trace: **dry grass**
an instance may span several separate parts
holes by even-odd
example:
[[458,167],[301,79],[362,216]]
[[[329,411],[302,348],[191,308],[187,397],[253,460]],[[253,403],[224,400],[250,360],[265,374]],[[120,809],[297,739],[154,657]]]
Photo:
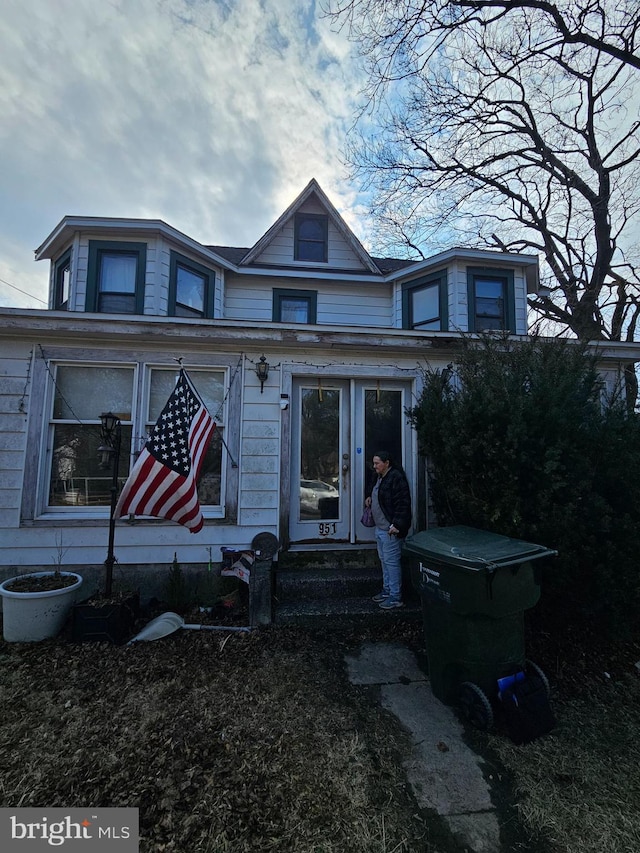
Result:
[[[141,853],[248,853],[277,850],[286,853],[433,853],[456,849],[440,826],[419,813],[402,769],[409,742],[395,720],[380,709],[372,693],[348,683],[343,659],[365,640],[406,642],[413,650],[424,646],[421,625],[401,625],[397,620],[386,631],[319,632],[272,628],[246,635],[181,631],[157,641],[126,648],[94,643],[72,644],[67,636],[36,644],[0,644],[0,806],[126,806],[140,808]],[[524,747],[515,747],[504,735],[474,734],[474,742],[496,755],[513,783],[513,801],[528,838],[517,849],[562,853],[633,853],[640,849],[640,678],[633,670],[640,648],[627,649],[611,666],[584,652],[576,639],[572,653],[551,651],[537,658],[550,671],[549,660],[558,661],[551,675],[558,728],[550,735]],[[601,676],[604,667],[614,674],[608,679]]]
[[402,732],[373,702],[348,683],[343,664],[346,647],[334,637],[282,629],[230,635],[182,631],[158,641],[123,648],[104,644],[73,644],[62,638],[40,644],[0,644],[0,806],[127,806],[140,808],[141,852],[212,853],[277,850],[304,853],[393,853],[433,850],[401,770],[400,755],[406,746]]
[[640,848],[640,677],[630,671],[614,682],[591,677],[584,682],[580,691],[566,698],[556,697],[554,703],[559,727],[551,734],[523,747],[515,747],[504,737],[491,737],[490,742],[514,781],[517,811],[529,834],[543,842],[550,853],[636,853]]

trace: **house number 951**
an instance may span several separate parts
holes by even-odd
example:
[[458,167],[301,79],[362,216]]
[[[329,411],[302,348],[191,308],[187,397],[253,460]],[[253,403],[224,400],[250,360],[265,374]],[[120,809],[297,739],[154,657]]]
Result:
[[331,534],[335,534],[337,529],[337,522],[323,522],[319,524],[319,536],[327,536]]

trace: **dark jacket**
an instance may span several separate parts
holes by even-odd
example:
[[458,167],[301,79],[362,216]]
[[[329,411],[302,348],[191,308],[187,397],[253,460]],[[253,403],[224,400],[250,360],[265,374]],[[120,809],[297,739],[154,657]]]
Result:
[[378,492],[378,499],[382,510],[389,523],[394,525],[399,531],[399,537],[404,538],[410,529],[412,512],[409,486],[406,476],[403,471],[392,466],[381,480]]

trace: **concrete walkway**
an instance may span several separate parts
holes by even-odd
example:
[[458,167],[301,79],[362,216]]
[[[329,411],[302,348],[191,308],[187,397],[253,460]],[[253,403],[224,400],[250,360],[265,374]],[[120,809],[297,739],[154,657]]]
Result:
[[491,800],[490,790],[480,767],[480,759],[464,742],[462,725],[452,710],[434,697],[424,672],[420,669],[416,656],[403,645],[388,643],[364,643],[357,657],[346,657],[351,684],[378,686],[382,706],[395,715],[411,735],[412,747],[410,756],[404,762],[408,779],[418,803],[423,808],[433,810],[445,820],[462,849],[478,853],[501,853],[499,822]]

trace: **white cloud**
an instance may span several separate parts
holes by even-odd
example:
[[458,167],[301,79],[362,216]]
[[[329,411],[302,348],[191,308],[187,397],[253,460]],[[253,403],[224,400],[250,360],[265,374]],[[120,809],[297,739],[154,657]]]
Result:
[[[339,156],[353,115],[353,100],[359,88],[345,37],[332,31],[312,0],[34,0],[9,0],[0,19],[0,161],[3,165],[4,191],[0,206],[0,278],[44,297],[46,272],[32,262],[32,251],[65,214],[158,217],[202,242],[251,246],[314,176],[354,228],[358,223],[348,208],[356,202],[355,189],[347,184]],[[0,304],[15,301],[0,281]]]

